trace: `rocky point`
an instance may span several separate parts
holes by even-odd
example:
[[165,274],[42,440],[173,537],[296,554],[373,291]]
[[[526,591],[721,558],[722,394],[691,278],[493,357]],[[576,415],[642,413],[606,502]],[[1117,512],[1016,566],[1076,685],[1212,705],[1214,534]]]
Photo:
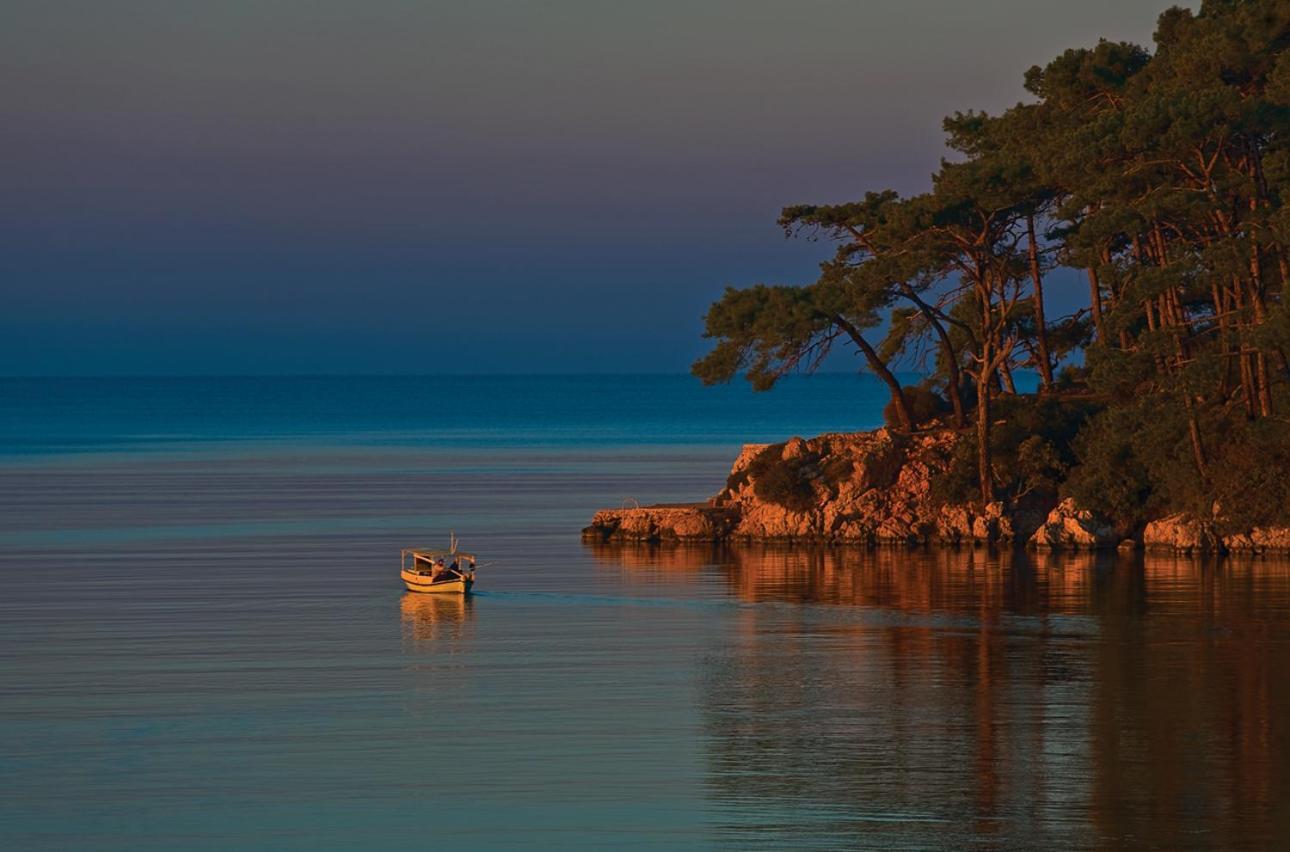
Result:
[[867,432],[825,434],[809,439],[795,437],[781,444],[746,444],[734,462],[725,487],[706,502],[608,509],[597,511],[583,535],[593,540],[662,542],[777,541],[875,545],[964,544],[1009,543],[1053,550],[1083,550],[1144,547],[1182,552],[1290,550],[1290,529],[1254,529],[1238,535],[1217,536],[1212,525],[1179,514],[1163,518],[1136,529],[1083,508],[1071,500],[1036,495],[1011,503],[946,502],[935,494],[933,483],[949,470],[961,434],[948,429],[905,436],[884,428]]

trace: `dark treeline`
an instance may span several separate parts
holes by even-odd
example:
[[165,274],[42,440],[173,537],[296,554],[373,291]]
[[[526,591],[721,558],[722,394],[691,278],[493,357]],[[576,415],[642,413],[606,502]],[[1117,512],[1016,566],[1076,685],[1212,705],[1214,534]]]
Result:
[[[1290,495],[1290,321],[1283,296],[1290,277],[1290,146],[1290,57],[1290,3],[1285,0],[1205,0],[1198,14],[1173,7],[1159,18],[1154,49],[1108,41],[1068,52],[1024,75],[1032,99],[996,115],[962,112],[944,121],[952,158],[942,162],[927,193],[905,198],[892,191],[870,191],[853,204],[788,206],[779,220],[788,234],[832,239],[838,247],[816,282],[803,286],[765,285],[727,290],[706,316],[706,335],[715,346],[693,369],[706,382],[726,381],[741,371],[761,390],[789,372],[816,369],[836,344],[852,347],[892,392],[887,421],[895,429],[957,428],[972,436],[952,476],[937,485],[948,498],[1012,501],[1034,492],[1061,493],[1132,523],[1170,511],[1188,511],[1230,527],[1285,522]],[[1070,316],[1045,316],[1044,288],[1077,286],[1085,307]],[[919,386],[902,386],[894,366],[914,363],[929,377]],[[1013,378],[1024,369],[1040,379],[1037,393],[1020,393]]]

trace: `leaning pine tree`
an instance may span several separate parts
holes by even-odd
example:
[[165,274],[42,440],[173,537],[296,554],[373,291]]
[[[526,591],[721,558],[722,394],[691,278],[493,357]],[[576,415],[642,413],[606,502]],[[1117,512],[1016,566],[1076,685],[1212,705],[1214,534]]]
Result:
[[[743,371],[762,390],[791,371],[818,369],[837,341],[853,347],[890,390],[896,428],[920,428],[895,369],[920,368],[952,412],[940,428],[970,428],[978,500],[1014,497],[1011,448],[1020,427],[1043,431],[1049,422],[1066,424],[1051,436],[1057,456],[1071,459],[1061,491],[1118,517],[1138,521],[1168,511],[1188,511],[1221,527],[1290,522],[1290,478],[1267,474],[1290,459],[1290,313],[1283,298],[1290,280],[1290,57],[1290,5],[1280,0],[1205,0],[1198,13],[1174,8],[1160,16],[1154,52],[1132,44],[1103,41],[1087,49],[1071,50],[1024,75],[1031,99],[999,114],[959,113],[945,122],[953,160],[941,163],[927,192],[904,200],[889,191],[869,193],[856,203],[785,208],[780,222],[790,233],[811,232],[835,241],[836,249],[811,284],[728,290],[709,312],[705,331],[715,346],[693,369],[705,382],[724,381]],[[1062,303],[1084,302],[1074,314],[1053,319],[1044,300],[1056,292]],[[1020,370],[1035,374],[1037,394],[1018,389]]]

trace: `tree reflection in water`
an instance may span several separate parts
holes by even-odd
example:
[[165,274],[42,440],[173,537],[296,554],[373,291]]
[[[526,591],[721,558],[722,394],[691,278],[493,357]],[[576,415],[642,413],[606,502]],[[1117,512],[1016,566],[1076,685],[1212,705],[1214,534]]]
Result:
[[1257,559],[1212,561],[1136,554],[1032,554],[1008,551],[652,546],[599,544],[591,549],[600,566],[648,581],[656,571],[720,576],[741,606],[733,639],[704,655],[701,688],[710,790],[729,840],[742,844],[910,843],[939,838],[949,845],[1011,843],[1050,847],[1265,847],[1290,836],[1286,786],[1290,775],[1290,560]]

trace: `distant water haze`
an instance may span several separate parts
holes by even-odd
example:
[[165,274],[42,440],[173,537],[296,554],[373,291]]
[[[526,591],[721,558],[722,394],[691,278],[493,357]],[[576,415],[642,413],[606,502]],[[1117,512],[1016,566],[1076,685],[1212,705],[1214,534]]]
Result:
[[846,200],[869,188],[922,189],[942,152],[939,119],[957,108],[999,109],[1019,99],[1024,69],[1101,36],[1149,41],[1160,0],[965,4],[944,0],[780,3],[767,0],[631,3],[429,2],[42,2],[11,0],[0,9],[0,155],[6,164],[5,204],[0,212],[0,371],[6,374],[571,371],[677,371],[700,353],[700,314],[725,284],[810,280],[825,247],[783,239],[773,221],[784,203]]

